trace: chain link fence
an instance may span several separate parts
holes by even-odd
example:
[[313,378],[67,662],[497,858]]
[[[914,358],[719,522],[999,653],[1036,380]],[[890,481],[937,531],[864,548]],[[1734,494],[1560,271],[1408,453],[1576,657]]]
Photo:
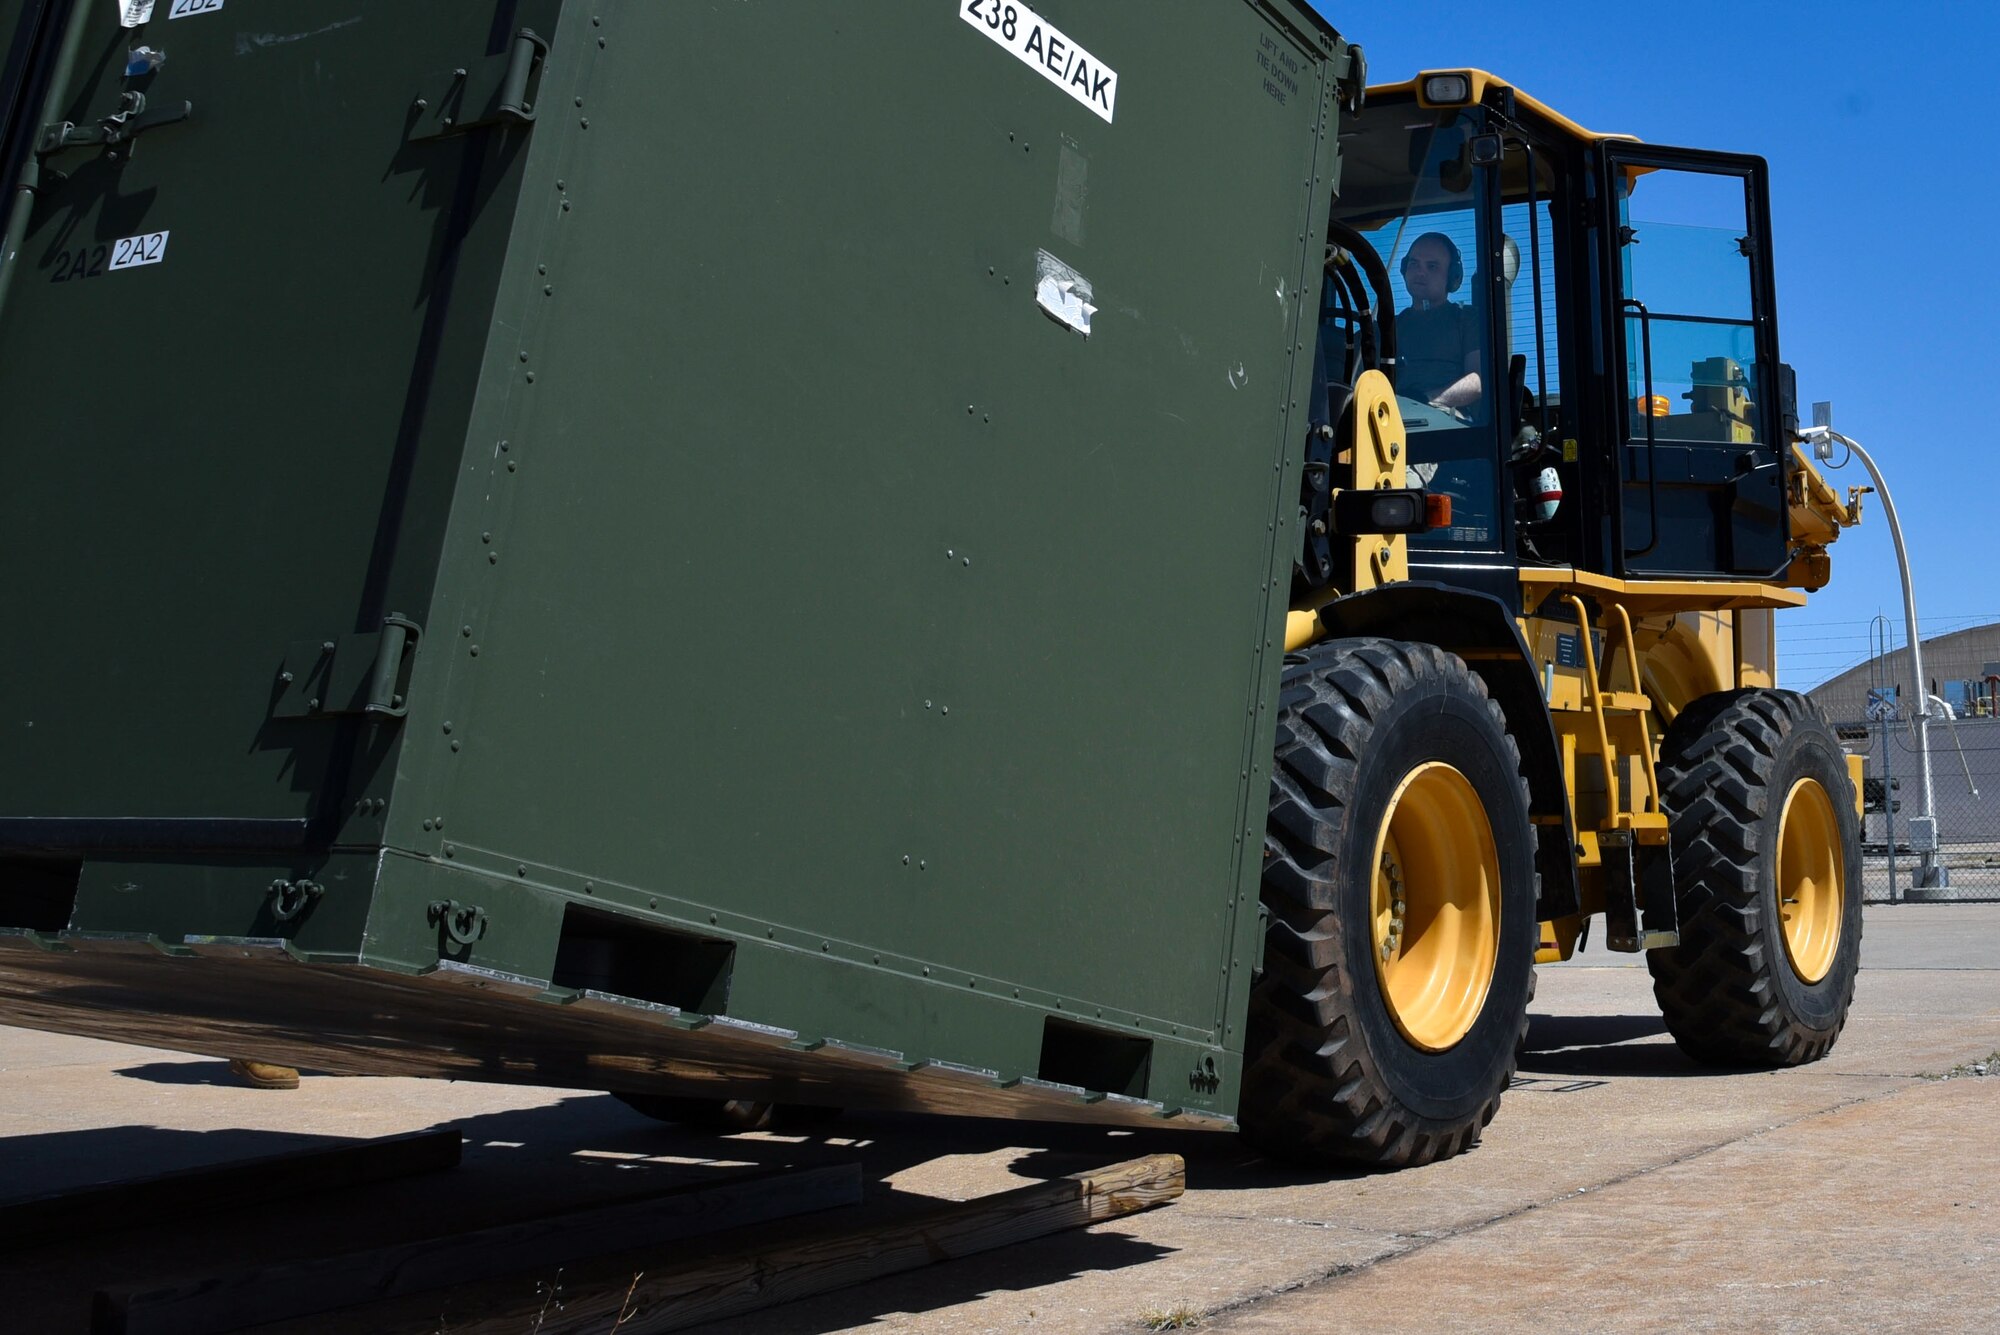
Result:
[[1848,751],[1867,756],[1863,825],[1864,885],[1866,902],[1945,902],[2000,901],[2000,718],[1988,714],[1949,720],[1939,711],[1929,724],[1933,796],[1937,830],[1937,859],[1945,884],[1927,887],[1920,883],[1922,837],[1913,839],[1913,819],[1923,815],[1922,784],[1914,722],[1897,716],[1835,725]]

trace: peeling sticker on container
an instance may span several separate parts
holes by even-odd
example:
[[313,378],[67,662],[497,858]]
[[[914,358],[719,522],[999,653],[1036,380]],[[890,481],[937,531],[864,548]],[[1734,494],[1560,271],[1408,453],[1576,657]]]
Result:
[[957,0],[960,16],[1108,123],[1113,121],[1117,88],[1117,74],[1026,6],[1009,0]]
[[170,233],[162,231],[126,238],[112,243],[110,270],[115,271],[163,262]]
[[169,21],[219,11],[224,7],[225,0],[174,0],[168,16]]
[[1037,251],[1037,304],[1053,319],[1088,338],[1091,318],[1098,308],[1092,303],[1093,291],[1087,279],[1046,251]]
[[149,21],[155,7],[155,0],[115,0],[115,6],[118,11],[120,24],[124,29],[137,27]]

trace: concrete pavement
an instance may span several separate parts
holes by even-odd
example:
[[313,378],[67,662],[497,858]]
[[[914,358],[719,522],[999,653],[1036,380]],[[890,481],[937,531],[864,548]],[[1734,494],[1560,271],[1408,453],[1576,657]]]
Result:
[[[457,1122],[468,1134],[467,1163],[456,1172],[150,1230],[63,1239],[0,1259],[20,1330],[84,1331],[93,1287],[410,1238],[593,1203],[748,1165],[862,1160],[878,1216],[930,1197],[964,1198],[1161,1149],[1187,1156],[1189,1194],[1166,1209],[708,1327],[710,1333],[862,1331],[1135,1331],[1145,1316],[1197,1312],[1211,1330],[1835,1329],[1992,1330],[2000,1252],[2000,1156],[1989,1130],[2000,1115],[2000,1063],[1982,1078],[1970,1066],[2000,1050],[2000,905],[1870,906],[1854,1017],[1831,1057],[1806,1069],[1718,1075],[1684,1061],[1661,1029],[1642,962],[1596,952],[1543,971],[1522,1078],[1479,1148],[1454,1160],[1402,1173],[1316,1177],[1262,1164],[1225,1135],[1109,1132],[1028,1124],[853,1115],[804,1135],[713,1138],[644,1120],[607,1097],[503,1087],[309,1076],[296,1093],[254,1091],[231,1084],[220,1061],[0,1029],[0,1197],[264,1152],[327,1137],[362,1137]],[[316,1329],[372,1329],[360,1312]]]

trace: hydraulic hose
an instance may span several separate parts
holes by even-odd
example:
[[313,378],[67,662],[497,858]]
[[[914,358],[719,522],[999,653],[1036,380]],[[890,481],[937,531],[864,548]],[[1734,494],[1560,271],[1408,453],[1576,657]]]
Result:
[[1393,367],[1396,361],[1397,345],[1395,330],[1394,298],[1388,271],[1380,256],[1362,234],[1346,224],[1336,219],[1329,222],[1329,233],[1332,240],[1348,250],[1367,276],[1376,296],[1375,306],[1377,333],[1381,363],[1384,368]]

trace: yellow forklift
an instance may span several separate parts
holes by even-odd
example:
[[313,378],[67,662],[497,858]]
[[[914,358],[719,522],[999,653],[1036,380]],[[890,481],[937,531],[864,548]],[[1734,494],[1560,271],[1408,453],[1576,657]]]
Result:
[[[1661,147],[1587,130],[1485,71],[1447,69],[1369,91],[1364,108],[1341,126],[1342,180],[1331,211],[1318,353],[1324,408],[1306,458],[1264,879],[1268,955],[1253,1001],[1242,1116],[1253,1140],[1399,1165],[1449,1155],[1476,1139],[1513,1072],[1536,963],[1569,959],[1601,915],[1604,948],[1645,953],[1668,1029],[1690,1057],[1714,1065],[1779,1067],[1818,1059],[1840,1033],[1852,997],[1861,928],[1859,769],[1813,704],[1776,686],[1773,616],[1828,581],[1827,545],[1860,517],[1858,492],[1838,497],[1798,449],[1792,373],[1779,361],[1765,162],[1758,157]],[[1534,922],[1502,887],[1536,884]]]

